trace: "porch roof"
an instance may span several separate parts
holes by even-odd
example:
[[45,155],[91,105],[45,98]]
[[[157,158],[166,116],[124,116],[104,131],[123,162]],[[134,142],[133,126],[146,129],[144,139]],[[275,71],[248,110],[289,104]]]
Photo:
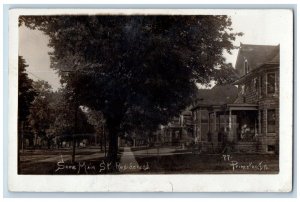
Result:
[[228,110],[258,110],[258,105],[256,104],[240,103],[231,103],[233,104],[227,104],[226,107]]
[[270,63],[265,63],[260,66],[258,67],[260,68],[257,68],[251,71],[247,74],[244,75],[237,80],[232,83],[232,85],[238,85],[243,84],[249,79],[251,79],[255,77],[261,73],[263,71],[268,70],[266,69],[271,69],[278,70],[279,68],[279,63],[273,62],[268,62]]

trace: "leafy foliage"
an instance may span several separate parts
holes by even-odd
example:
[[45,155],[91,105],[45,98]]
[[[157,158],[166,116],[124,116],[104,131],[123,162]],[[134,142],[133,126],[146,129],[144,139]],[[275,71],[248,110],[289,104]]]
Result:
[[53,116],[51,116],[51,111],[50,104],[52,96],[52,91],[51,87],[47,82],[38,80],[40,81],[33,82],[33,87],[37,93],[37,95],[33,101],[32,103],[32,107],[30,108],[29,123],[34,133],[41,137],[46,137],[46,130],[49,129],[50,125],[53,120]]
[[[59,71],[61,82],[65,84],[67,89],[71,89],[81,105],[86,106],[92,110],[101,111],[105,119],[111,138],[110,147],[116,147],[116,133],[127,128],[142,128],[146,126],[148,129],[155,130],[158,124],[163,124],[186,107],[190,102],[196,90],[195,83],[208,84],[212,79],[221,84],[231,79],[232,68],[230,64],[226,64],[223,55],[224,51],[230,52],[234,47],[232,43],[240,33],[232,33],[231,22],[229,16],[197,15],[195,16],[22,16],[18,19],[20,25],[24,24],[28,27],[41,30],[50,37],[49,46],[53,48],[51,55],[51,67]],[[116,150],[112,151],[116,156]]]
[[19,56],[18,59],[19,77],[19,81],[18,86],[19,84],[18,105],[18,113],[19,121],[26,121],[27,117],[29,114],[29,109],[31,105],[31,103],[36,95],[36,93],[32,85],[33,85],[33,81],[29,78],[28,79],[28,74],[26,73],[26,69],[28,66],[26,63],[25,59],[21,56]]

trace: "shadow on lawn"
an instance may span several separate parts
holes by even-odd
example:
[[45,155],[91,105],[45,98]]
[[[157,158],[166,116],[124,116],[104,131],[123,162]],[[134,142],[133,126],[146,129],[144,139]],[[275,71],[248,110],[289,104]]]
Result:
[[[149,166],[137,172],[132,172],[129,174],[206,174],[210,173],[219,174],[275,174],[279,172],[279,160],[278,155],[273,155],[269,154],[265,155],[259,154],[231,154],[229,159],[225,159],[223,154],[175,154],[174,155],[162,156],[136,157],[139,166]],[[21,163],[21,170],[20,174],[47,175],[83,175],[90,174],[88,175],[111,174],[128,174],[125,172],[120,172],[120,168],[125,169],[137,165],[109,165],[109,162],[105,162],[105,158],[99,158],[97,159],[89,159],[88,161],[84,161],[72,163],[70,161],[58,162],[50,162],[36,163],[32,162],[28,163]],[[112,172],[112,166],[116,166],[116,171]]]

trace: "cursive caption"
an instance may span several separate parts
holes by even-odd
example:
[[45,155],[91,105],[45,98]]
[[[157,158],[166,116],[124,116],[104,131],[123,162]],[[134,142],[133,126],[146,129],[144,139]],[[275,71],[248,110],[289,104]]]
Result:
[[124,164],[117,162],[116,163],[106,162],[103,160],[95,165],[90,162],[86,162],[84,161],[73,164],[65,162],[62,156],[61,157],[60,161],[57,162],[57,167],[55,171],[56,172],[65,170],[76,172],[78,173],[76,174],[83,173],[87,174],[92,173],[104,173],[113,170],[121,172],[132,171],[145,171],[150,169],[149,164],[147,161],[144,165],[140,165],[135,162],[131,162]]
[[228,164],[232,170],[232,171],[241,170],[248,170],[261,171],[265,171],[269,170],[269,168],[267,164],[263,161],[257,162],[251,162],[253,161],[247,162],[240,162],[236,160],[235,161],[231,155],[222,155],[221,159],[222,158],[224,162],[228,163]]

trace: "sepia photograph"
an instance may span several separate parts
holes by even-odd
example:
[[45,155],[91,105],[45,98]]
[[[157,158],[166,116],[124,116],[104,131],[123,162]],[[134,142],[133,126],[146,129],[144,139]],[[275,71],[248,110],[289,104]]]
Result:
[[[208,176],[218,174],[229,176],[275,176],[289,171],[281,167],[282,154],[290,151],[292,134],[289,127],[283,141],[282,132],[287,126],[280,122],[291,120],[282,114],[282,93],[288,94],[283,85],[290,86],[282,77],[282,67],[289,77],[293,67],[285,64],[290,61],[290,57],[282,56],[282,45],[286,53],[292,49],[291,43],[282,44],[288,34],[292,41],[292,31],[279,29],[281,24],[292,25],[292,15],[278,10],[269,10],[251,11],[233,9],[225,12],[213,11],[173,12],[169,10],[162,12],[139,10],[132,12],[33,12],[18,13],[16,25],[17,48],[17,74],[15,84],[17,84],[17,115],[14,151],[16,158],[17,176],[59,176],[66,175],[151,176]],[[284,101],[284,105],[292,104],[291,97]]]
[[[265,44],[256,43],[250,44],[242,43],[242,36],[248,35],[232,25],[232,17],[224,15],[173,16],[163,15],[143,16],[97,15],[93,16],[79,15],[62,15],[58,16],[19,16],[19,64],[18,129],[18,174],[123,174],[138,173],[142,174],[163,173],[279,173],[279,93],[280,43]],[[228,53],[234,61],[228,61],[226,57]],[[241,44],[235,45],[235,40],[239,40]],[[235,49],[238,54],[230,55]],[[44,54],[44,58],[36,57]]]

